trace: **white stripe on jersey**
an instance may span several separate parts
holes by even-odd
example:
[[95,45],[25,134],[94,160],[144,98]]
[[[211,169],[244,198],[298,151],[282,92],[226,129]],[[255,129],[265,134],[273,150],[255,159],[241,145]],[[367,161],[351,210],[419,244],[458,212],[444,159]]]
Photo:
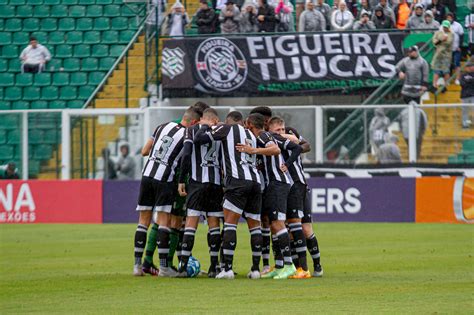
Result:
[[[237,165],[234,155],[234,152],[230,151],[229,154],[231,165],[232,173],[232,177],[237,178],[239,178],[238,172]],[[229,150],[235,149],[235,145],[234,140],[233,130],[231,129],[228,136],[227,137],[227,146]],[[223,153],[223,157],[224,159],[224,155]]]
[[[242,162],[246,164],[241,166],[243,166],[244,176],[245,180],[249,180],[251,181],[253,180],[251,175],[250,172],[249,167],[251,167],[251,165],[247,163],[246,158],[247,153],[240,153],[241,159]],[[247,144],[247,137],[246,132],[241,132],[239,133],[240,137],[240,143],[243,144]],[[255,147],[257,145],[255,144],[251,146]]]

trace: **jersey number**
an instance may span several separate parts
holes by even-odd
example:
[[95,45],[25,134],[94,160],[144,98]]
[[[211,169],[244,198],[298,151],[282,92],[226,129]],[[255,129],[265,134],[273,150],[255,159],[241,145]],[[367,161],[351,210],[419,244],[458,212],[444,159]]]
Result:
[[174,140],[173,138],[168,136],[164,136],[162,139],[162,143],[159,149],[155,150],[155,156],[158,160],[162,160],[166,155],[168,151]]
[[210,142],[212,143],[207,144],[207,148],[208,147],[206,155],[204,156],[204,160],[210,162],[216,162],[217,159],[216,154],[216,148],[217,150],[216,142],[214,141]]
[[[248,163],[253,164],[255,165],[256,161],[256,155],[252,155],[247,153],[245,153],[245,159]],[[252,139],[246,138],[245,140],[246,144],[250,146],[255,147],[255,145]]]

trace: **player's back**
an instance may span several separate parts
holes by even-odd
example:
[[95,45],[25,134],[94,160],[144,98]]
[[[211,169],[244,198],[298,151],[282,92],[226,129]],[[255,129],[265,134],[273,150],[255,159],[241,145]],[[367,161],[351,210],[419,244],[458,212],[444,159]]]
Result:
[[[221,157],[221,141],[212,141],[211,143],[201,144],[193,144],[193,149],[191,157],[191,177],[193,181],[204,183],[210,183],[220,185],[221,183],[220,163]],[[185,141],[193,141],[195,135],[202,125],[195,125],[187,129]]]
[[143,176],[147,177],[151,177],[157,180],[171,182],[173,179],[178,162],[182,152],[186,127],[182,125],[174,122],[168,122],[157,127],[153,134],[153,144],[143,171]]
[[267,185],[269,181],[277,181],[289,184],[292,182],[288,173],[283,171],[279,168],[285,161],[283,157],[283,152],[286,151],[287,140],[278,135],[265,131],[260,134],[257,139],[258,146],[265,147],[267,143],[272,142],[278,145],[282,153],[272,156],[263,156],[262,158],[264,162],[264,175]]
[[256,155],[253,155],[237,151],[236,146],[238,144],[246,144],[256,148],[257,143],[255,137],[251,132],[240,125],[237,124],[233,125],[220,125],[210,132],[213,139],[218,140],[222,142],[222,161],[224,177],[232,177],[236,179],[254,181],[260,183],[260,177],[257,171],[256,164]]

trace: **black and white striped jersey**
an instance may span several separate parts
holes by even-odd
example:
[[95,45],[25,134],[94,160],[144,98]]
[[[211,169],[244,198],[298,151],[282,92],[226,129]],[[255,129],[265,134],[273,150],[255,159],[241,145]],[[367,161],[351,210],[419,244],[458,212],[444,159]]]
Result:
[[[299,156],[296,161],[289,165],[288,164],[288,169],[290,174],[293,181],[294,182],[299,182],[305,184],[306,184],[306,180],[304,174],[304,170],[301,156]],[[286,127],[285,129],[285,133],[294,135],[299,139],[300,143],[304,141],[305,141],[305,139],[299,135],[299,134],[296,129],[295,129],[291,127]],[[284,150],[286,151],[282,151],[283,156],[285,160],[286,161],[291,154],[291,150]]]
[[[191,157],[191,176],[192,180],[202,183],[210,183],[220,185],[221,181],[220,163],[221,157],[221,141],[213,141],[205,144],[193,144],[193,147]],[[201,125],[194,125],[193,127],[187,128],[186,134],[184,142],[193,142],[196,133],[200,129]]]
[[173,181],[174,174],[182,153],[183,146],[186,128],[182,125],[174,122],[170,122],[158,126],[155,130],[152,137],[154,139],[152,148],[150,152],[142,173],[143,176],[153,178],[159,181],[164,181],[169,182]]
[[[263,156],[264,165],[264,169],[263,174],[267,185],[271,181],[277,181],[289,184],[292,184],[291,180],[290,175],[286,172],[281,171],[280,167],[285,161],[281,152],[279,155],[271,156]],[[257,138],[257,146],[263,148],[272,143],[277,144],[282,152],[285,150],[288,144],[287,140],[283,138],[277,140],[270,132],[262,131]]]
[[247,129],[239,125],[221,125],[211,130],[209,126],[205,126],[199,131],[200,135],[195,137],[195,143],[197,139],[200,144],[202,142],[221,141],[221,163],[224,177],[232,177],[236,179],[252,181],[260,183],[260,178],[256,166],[256,155],[252,155],[237,151],[235,146],[238,144],[248,144],[256,149],[257,141],[254,135]]

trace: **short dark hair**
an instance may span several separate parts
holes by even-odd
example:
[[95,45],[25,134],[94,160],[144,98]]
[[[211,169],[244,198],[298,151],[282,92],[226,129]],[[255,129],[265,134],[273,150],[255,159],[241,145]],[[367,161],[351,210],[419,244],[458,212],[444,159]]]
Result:
[[275,116],[271,118],[268,122],[268,124],[269,126],[275,124],[284,124],[285,122],[282,118],[278,116]]
[[199,101],[190,107],[192,108],[202,117],[203,114],[206,109],[210,108],[210,106],[203,102]]
[[226,119],[231,119],[235,122],[243,121],[243,116],[241,112],[237,111],[232,111],[227,114]]
[[272,111],[270,107],[266,106],[259,106],[254,108],[253,108],[250,113],[251,114],[257,113],[262,115],[266,117],[272,117]]
[[265,122],[265,118],[262,114],[258,113],[253,113],[248,116],[247,121],[250,124],[259,129],[263,129],[264,127]]
[[454,20],[455,18],[455,14],[451,12],[449,12],[444,16],[447,18],[449,16],[453,18]]
[[33,41],[37,41],[37,38],[33,36],[30,36],[29,40],[30,42]]
[[212,108],[208,108],[204,110],[203,115],[204,116],[209,116],[219,118],[218,114],[216,110]]
[[202,113],[200,114],[192,106],[186,110],[183,116],[184,117],[185,117],[192,120],[198,120],[202,117]]

